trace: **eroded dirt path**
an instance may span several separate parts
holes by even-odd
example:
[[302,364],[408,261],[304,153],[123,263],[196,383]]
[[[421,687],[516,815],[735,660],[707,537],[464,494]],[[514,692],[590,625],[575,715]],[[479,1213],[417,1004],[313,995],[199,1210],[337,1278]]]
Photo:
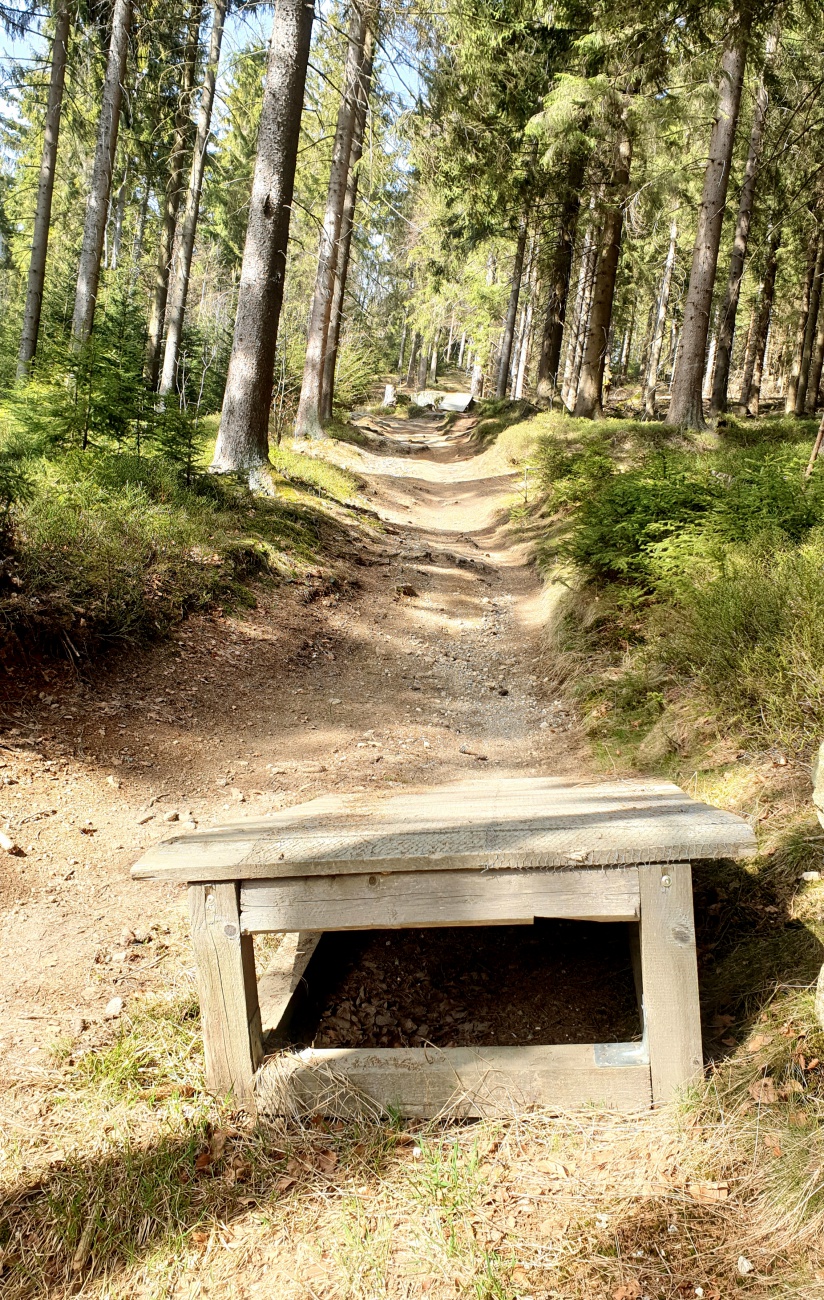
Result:
[[297,585],[264,590],[254,611],[188,620],[171,642],[80,679],[45,683],[38,699],[9,704],[0,723],[0,825],[22,854],[0,853],[0,1075],[22,1105],[35,1103],[53,1042],[84,1042],[102,1026],[107,1003],[190,978],[182,890],[131,882],[128,869],[142,851],[178,823],[206,824],[245,815],[258,817],[330,790],[352,791],[435,783],[479,772],[572,774],[587,767],[573,722],[549,695],[542,669],[546,598],[527,551],[508,527],[508,507],[518,480],[494,449],[480,454],[470,438],[473,420],[462,416],[449,430],[438,416],[362,422],[371,445],[323,444],[322,453],[362,475],[379,522],[351,528],[338,563],[349,571],[354,585],[345,596]]

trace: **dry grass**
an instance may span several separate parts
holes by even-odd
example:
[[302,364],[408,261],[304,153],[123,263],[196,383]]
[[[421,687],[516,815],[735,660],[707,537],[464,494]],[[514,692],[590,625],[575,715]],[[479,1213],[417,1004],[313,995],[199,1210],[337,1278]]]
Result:
[[824,1048],[808,991],[778,990],[746,1028],[740,1044],[681,1105],[653,1115],[527,1113],[505,1121],[410,1123],[366,1113],[346,1123],[308,1115],[261,1128],[204,1095],[196,1011],[188,978],[182,971],[176,989],[166,998],[146,998],[95,1048],[53,1066],[35,1127],[5,1125],[0,1236],[4,1300],[80,1295],[94,1297],[268,1296],[354,1300],[420,1296],[482,1300],[703,1297],[824,1296],[822,1095],[814,1053]]

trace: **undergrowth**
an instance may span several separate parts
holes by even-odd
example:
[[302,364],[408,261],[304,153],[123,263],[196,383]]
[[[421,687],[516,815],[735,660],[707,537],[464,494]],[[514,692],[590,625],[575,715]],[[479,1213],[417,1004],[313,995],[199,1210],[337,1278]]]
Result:
[[[806,759],[824,732],[824,462],[805,480],[804,471],[815,431],[814,422],[773,417],[750,423],[728,419],[721,434],[685,435],[659,424],[620,420],[587,422],[547,413],[508,429],[498,441],[510,460],[533,465],[542,489],[542,510],[551,518],[539,547],[544,571],[563,576],[571,588],[558,629],[559,664],[587,712],[595,737],[618,745],[621,757],[643,764],[686,753],[690,714],[702,745],[708,736],[734,738],[740,747],[773,748]],[[674,712],[680,721],[650,734],[663,716]]]
[[127,438],[101,437],[84,445],[64,419],[56,395],[31,386],[14,393],[0,412],[0,649],[68,653],[73,659],[112,642],[137,641],[165,634],[187,612],[215,604],[254,603],[248,581],[258,575],[284,576],[323,561],[333,523],[327,506],[356,504],[360,485],[351,474],[282,444],[271,454],[277,495],[271,499],[254,496],[239,476],[213,476],[206,472],[218,417],[193,419],[178,411],[159,417],[150,433],[133,428]]

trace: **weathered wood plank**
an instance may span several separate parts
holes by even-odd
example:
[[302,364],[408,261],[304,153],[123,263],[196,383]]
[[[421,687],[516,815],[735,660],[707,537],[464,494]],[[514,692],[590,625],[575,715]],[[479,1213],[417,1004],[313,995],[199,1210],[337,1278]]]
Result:
[[651,1067],[653,1097],[655,1104],[669,1101],[681,1085],[700,1075],[703,1065],[691,873],[689,863],[639,867],[641,899],[640,940],[644,1013]]
[[321,932],[286,933],[273,960],[258,983],[258,995],[263,1033],[274,1031],[278,1037],[284,1037],[288,1032],[295,1004],[305,991],[305,977],[307,968],[322,937]]
[[639,915],[638,868],[637,867],[535,872],[491,872],[477,871],[348,875],[244,882],[241,886],[241,926],[244,932],[352,929],[491,924],[531,924],[536,916],[592,920],[631,920]]
[[625,781],[603,784],[572,784],[556,778],[517,778],[456,783],[416,794],[324,797],[257,821],[248,821],[176,835],[149,850],[133,868],[133,877],[188,881],[324,875],[375,871],[521,869],[679,861],[718,856],[744,857],[755,853],[753,832],[743,819],[691,799],[673,783]]
[[237,1101],[250,1107],[254,1102],[252,1080],[254,1072],[263,1056],[252,937],[241,932],[237,884],[232,883],[190,884],[188,892],[192,940],[197,966],[207,1085],[210,1090],[219,1094],[233,1093]]
[[378,1111],[393,1109],[406,1117],[431,1118],[444,1114],[463,1117],[506,1116],[537,1106],[565,1110],[595,1105],[627,1111],[646,1109],[651,1105],[650,1071],[640,1044],[585,1045],[427,1049],[308,1049],[296,1055],[286,1054],[268,1059],[255,1080],[257,1104],[260,1115],[288,1114],[298,1110],[345,1115],[356,1112],[363,1097]]

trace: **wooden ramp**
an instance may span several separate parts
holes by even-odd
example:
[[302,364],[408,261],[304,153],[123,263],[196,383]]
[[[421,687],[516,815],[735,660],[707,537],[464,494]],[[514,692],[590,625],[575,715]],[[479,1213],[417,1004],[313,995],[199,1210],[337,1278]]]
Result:
[[261,1016],[252,945],[255,932],[301,933],[288,968],[268,979],[275,992],[270,1024],[283,1035],[311,972],[315,940],[324,930],[531,923],[538,917],[630,922],[634,927],[644,1030],[641,1044],[594,1044],[577,1047],[307,1050],[277,1058],[277,1087],[263,1090],[305,1105],[325,1105],[344,1083],[377,1106],[393,1106],[410,1115],[432,1115],[447,1107],[464,1114],[506,1113],[515,1105],[592,1103],[631,1108],[666,1099],[702,1067],[690,865],[694,859],[753,856],[756,841],[743,819],[693,800],[667,782],[575,783],[549,777],[463,781],[417,793],[323,797],[269,817],[173,836],[147,852],[132,870],[135,877],[187,882],[199,979],[209,1086],[252,1104],[255,1072],[262,1059]]

